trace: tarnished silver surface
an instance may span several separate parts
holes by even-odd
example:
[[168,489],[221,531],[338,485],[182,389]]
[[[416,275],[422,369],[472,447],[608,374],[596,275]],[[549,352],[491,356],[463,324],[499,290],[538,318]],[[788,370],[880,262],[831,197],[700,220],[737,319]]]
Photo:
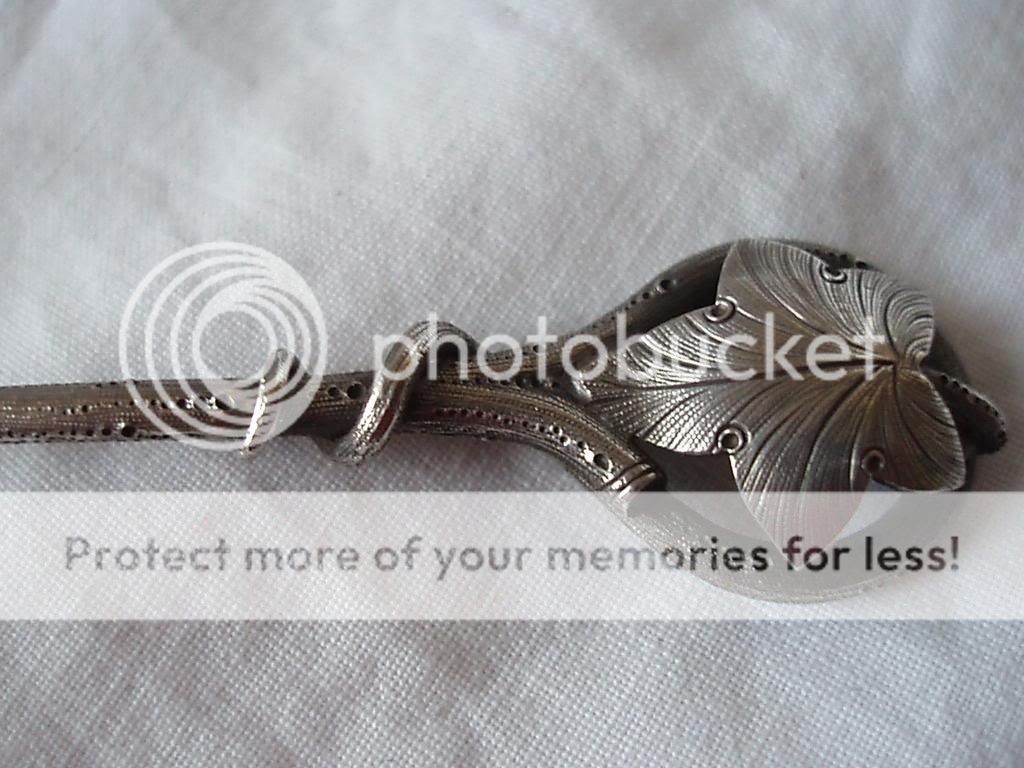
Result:
[[[545,376],[539,379],[540,352],[528,349],[519,376],[504,383],[486,378],[472,362],[465,378],[456,367],[443,367],[437,380],[390,381],[369,371],[326,376],[310,405],[286,434],[314,437],[337,459],[353,463],[378,451],[394,429],[525,442],[557,455],[588,488],[623,493],[662,486],[662,471],[649,459],[645,443],[688,453],[730,452],[739,487],[757,510],[756,495],[766,489],[848,490],[862,488],[869,476],[902,488],[954,488],[964,484],[973,454],[997,449],[1006,438],[998,412],[964,385],[958,362],[939,336],[931,350],[933,324],[927,299],[847,256],[809,244],[756,240],[725,244],[691,256],[647,283],[624,303],[574,335],[589,333],[614,350],[617,312],[625,315],[628,334],[647,334],[628,355],[629,366],[650,377],[646,384],[624,387],[607,377],[591,383],[572,380],[562,368],[560,342],[544,350]],[[164,394],[147,382],[135,383],[136,396],[121,382],[0,388],[0,442],[133,441],[167,437],[150,423],[140,405],[158,409],[164,421],[190,434],[178,413],[213,424],[231,405],[218,401],[217,387],[194,384],[201,397],[186,398],[180,385],[164,382]],[[848,377],[841,382],[764,380],[716,382],[648,364],[653,349],[671,348],[683,364],[693,361],[698,340],[757,328],[767,310],[775,311],[779,330],[854,336],[871,320],[887,340],[879,363],[887,369],[871,383]],[[425,365],[424,351],[433,341],[420,325],[411,332],[416,348],[393,350],[395,365]],[[490,368],[501,371],[512,360],[499,354],[489,357]],[[586,368],[588,348],[582,347],[573,361],[577,368]],[[253,430],[260,428],[259,414],[253,414]],[[777,522],[762,518],[769,531]]]

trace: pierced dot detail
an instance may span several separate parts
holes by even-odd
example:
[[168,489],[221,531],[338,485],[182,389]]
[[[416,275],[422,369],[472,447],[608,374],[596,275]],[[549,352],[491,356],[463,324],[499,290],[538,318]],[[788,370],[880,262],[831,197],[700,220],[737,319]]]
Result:
[[716,444],[719,451],[731,455],[735,454],[743,448],[747,442],[747,437],[745,431],[737,425],[731,424],[722,429],[718,435],[716,440]]
[[736,310],[736,305],[734,300],[726,297],[719,297],[714,305],[705,310],[705,316],[708,321],[715,323],[719,323],[724,322],[733,316]]
[[846,282],[848,276],[846,272],[842,270],[834,268],[828,264],[824,264],[819,267],[819,273],[823,279],[827,282],[838,284]]
[[865,452],[861,461],[861,468],[866,472],[872,476],[876,476],[883,471],[886,465],[886,460],[885,455],[880,449],[872,449]]

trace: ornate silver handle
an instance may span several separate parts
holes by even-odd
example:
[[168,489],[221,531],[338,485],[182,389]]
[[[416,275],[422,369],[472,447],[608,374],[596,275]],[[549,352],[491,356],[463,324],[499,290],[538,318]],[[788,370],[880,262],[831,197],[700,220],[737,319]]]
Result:
[[[588,488],[625,494],[662,485],[662,474],[644,451],[645,442],[686,453],[731,453],[740,490],[764,490],[766,451],[786,451],[795,442],[763,439],[760,430],[777,429],[761,408],[748,408],[736,394],[747,390],[752,402],[769,397],[755,387],[718,389],[710,382],[652,368],[646,385],[622,385],[605,376],[592,383],[577,380],[562,367],[562,344],[571,334],[544,350],[527,349],[518,377],[506,382],[492,381],[471,362],[466,378],[453,366],[443,368],[435,381],[416,376],[405,382],[390,381],[377,371],[326,375],[306,410],[284,434],[316,438],[335,459],[355,463],[381,449],[394,429],[525,442],[557,455]],[[997,450],[1007,437],[998,411],[967,386],[957,358],[940,335],[930,348],[902,349],[926,330],[931,345],[930,305],[850,256],[808,243],[754,240],[721,245],[690,257],[654,278],[622,304],[582,330],[614,349],[617,315],[623,315],[629,335],[645,334],[627,359],[636,369],[647,367],[652,349],[761,315],[767,310],[804,316],[816,300],[820,323],[871,313],[870,300],[890,302],[876,309],[883,322],[908,322],[907,329],[885,329],[894,352],[892,367],[903,389],[929,381],[935,392],[934,414],[897,412],[903,420],[920,420],[932,444],[949,455],[925,457],[927,464],[887,473],[901,487],[953,487],[963,483],[957,468],[977,454]],[[133,391],[123,382],[0,388],[0,443],[134,441],[168,437],[151,423],[142,406],[159,411],[163,420],[185,436],[193,430],[182,415],[213,424],[231,405],[217,402],[216,387],[190,382],[204,402],[197,404],[180,384],[136,382]],[[826,490],[847,490],[836,478],[886,474],[884,449],[873,442],[849,454],[818,448],[800,470]],[[409,331],[416,345],[393,350],[390,364],[424,369],[425,352],[435,340],[426,325]],[[714,424],[703,416],[716,410],[716,403],[728,403],[732,411]],[[489,369],[501,371],[511,360],[499,354],[488,357]],[[852,404],[852,413],[872,413],[881,400]],[[573,361],[575,370],[586,368],[586,348]],[[916,421],[907,440],[921,442]],[[943,428],[927,422],[928,417],[947,422]],[[767,488],[778,489],[779,478],[772,476]],[[742,272],[739,285],[726,284]],[[451,326],[441,326],[448,333],[462,333]],[[908,306],[896,313],[893,302]]]

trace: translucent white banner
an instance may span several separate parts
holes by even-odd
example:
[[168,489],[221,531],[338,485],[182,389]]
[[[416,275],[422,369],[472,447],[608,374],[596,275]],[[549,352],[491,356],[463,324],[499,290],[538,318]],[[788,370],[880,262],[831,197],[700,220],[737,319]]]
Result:
[[[586,494],[46,494],[0,494],[0,620],[580,620],[1024,619],[1024,592],[1018,572],[1024,540],[1024,494],[866,494],[839,535],[824,541],[796,533],[774,541],[735,494],[652,495],[633,503],[628,513],[605,497]],[[823,497],[800,512],[811,517],[838,504],[836,497]]]

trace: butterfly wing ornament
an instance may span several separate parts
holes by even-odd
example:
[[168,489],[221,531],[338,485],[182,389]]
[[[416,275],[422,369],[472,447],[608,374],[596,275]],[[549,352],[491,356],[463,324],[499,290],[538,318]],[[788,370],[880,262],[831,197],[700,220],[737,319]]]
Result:
[[931,304],[923,294],[905,288],[883,273],[867,269],[835,269],[797,247],[767,240],[742,240],[734,244],[723,263],[715,306],[683,314],[654,328],[625,347],[599,378],[587,383],[590,411],[615,428],[649,444],[686,454],[729,454],[737,486],[750,510],[771,539],[781,547],[794,536],[824,547],[835,539],[857,509],[859,497],[833,493],[863,491],[872,480],[900,490],[957,490],[967,479],[964,452],[952,413],[921,367],[932,346],[934,323]]

